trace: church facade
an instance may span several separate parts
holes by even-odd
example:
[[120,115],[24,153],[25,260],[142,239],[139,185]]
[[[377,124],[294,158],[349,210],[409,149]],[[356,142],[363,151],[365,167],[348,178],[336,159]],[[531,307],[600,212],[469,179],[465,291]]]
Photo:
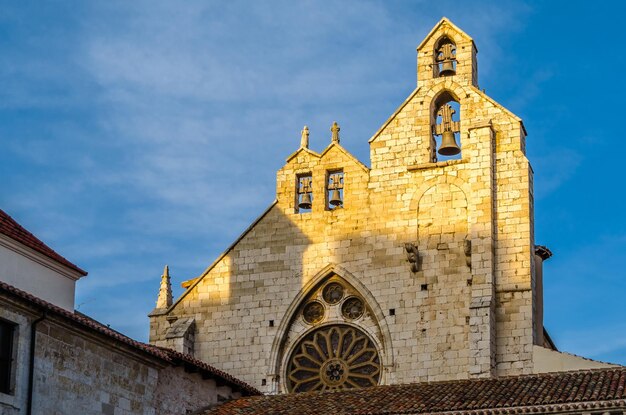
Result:
[[473,39],[444,17],[417,48],[417,87],[370,139],[370,168],[356,159],[340,144],[340,126],[333,123],[329,145],[320,154],[309,149],[309,132],[306,127],[301,131],[300,146],[277,173],[276,200],[202,275],[184,283],[185,293],[173,300],[167,268],[163,273],[157,306],[150,315],[150,343],[188,353],[227,372],[266,393],[281,393],[360,388],[369,386],[469,379],[609,366],[556,351],[543,327],[542,262],[551,256],[549,249],[535,245],[533,217],[533,172],[525,151],[526,132],[522,120],[482,92],[478,83],[477,49]]

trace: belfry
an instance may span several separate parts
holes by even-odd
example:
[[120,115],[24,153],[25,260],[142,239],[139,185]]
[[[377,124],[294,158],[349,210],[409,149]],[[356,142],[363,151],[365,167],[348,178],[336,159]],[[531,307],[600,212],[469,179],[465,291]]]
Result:
[[[532,374],[579,368],[601,368],[609,365],[558,352],[543,326],[542,263],[552,255],[548,249],[535,244],[533,217],[533,171],[525,153],[526,132],[522,120],[481,91],[478,82],[477,49],[473,39],[444,17],[417,47],[417,87],[369,140],[370,168],[351,155],[340,143],[340,125],[333,121],[329,135],[306,128],[289,138],[300,145],[276,174],[276,201],[199,276],[185,282],[182,296],[172,301],[167,268],[157,306],[150,315],[150,343],[193,355],[269,394],[362,388],[371,386]],[[324,135],[328,146],[319,154],[308,146]]]

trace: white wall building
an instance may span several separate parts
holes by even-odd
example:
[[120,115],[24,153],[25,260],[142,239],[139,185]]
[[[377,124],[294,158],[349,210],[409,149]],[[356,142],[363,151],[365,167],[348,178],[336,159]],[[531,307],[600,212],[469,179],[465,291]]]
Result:
[[76,281],[88,273],[65,259],[24,228],[5,212],[0,209],[0,280],[29,293],[59,307],[70,311],[74,310],[75,287]]

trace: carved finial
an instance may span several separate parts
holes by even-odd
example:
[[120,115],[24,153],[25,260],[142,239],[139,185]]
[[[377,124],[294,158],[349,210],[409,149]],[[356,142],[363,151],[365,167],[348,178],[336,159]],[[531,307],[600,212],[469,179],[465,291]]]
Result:
[[303,148],[309,148],[309,128],[305,125],[302,130],[301,133],[301,140],[300,147]]
[[173,304],[172,297],[172,291],[170,278],[169,271],[169,266],[165,265],[163,273],[161,280],[159,292],[156,304],[156,308],[159,308],[163,309],[168,308]]
[[338,144],[340,142],[339,135],[340,128],[337,122],[333,122],[333,123],[330,130],[331,130],[332,133],[331,140],[332,143],[336,143]]

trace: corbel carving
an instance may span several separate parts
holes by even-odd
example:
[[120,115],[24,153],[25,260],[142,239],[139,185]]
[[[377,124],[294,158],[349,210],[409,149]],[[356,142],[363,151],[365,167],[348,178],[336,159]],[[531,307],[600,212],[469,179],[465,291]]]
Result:
[[407,260],[410,264],[410,268],[413,273],[420,271],[421,266],[418,248],[417,244],[411,243],[405,243],[404,246],[407,256]]
[[466,259],[466,264],[471,270],[471,244],[472,246],[471,240],[468,235],[464,240],[463,246]]

